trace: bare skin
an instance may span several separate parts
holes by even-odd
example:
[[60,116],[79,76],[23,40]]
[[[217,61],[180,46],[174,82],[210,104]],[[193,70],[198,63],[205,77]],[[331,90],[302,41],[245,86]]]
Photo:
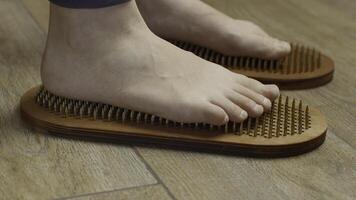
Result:
[[258,116],[271,107],[271,101],[279,95],[279,89],[274,85],[264,85],[259,82],[241,75],[233,73],[219,66],[206,61],[179,49],[158,37],[149,30],[140,14],[134,1],[110,7],[97,9],[68,9],[51,4],[50,27],[46,49],[43,58],[41,77],[44,85],[49,91],[66,97],[111,104],[164,117],[177,122],[200,122],[221,125],[229,120],[238,122],[244,120],[248,116]]
[[190,42],[213,49],[224,54],[238,56],[251,56],[265,58],[276,58],[284,56],[290,52],[290,46],[287,42],[281,41],[270,36],[258,26],[248,21],[234,19],[220,12],[199,0],[136,0],[141,13],[151,30],[162,38],[180,40]]

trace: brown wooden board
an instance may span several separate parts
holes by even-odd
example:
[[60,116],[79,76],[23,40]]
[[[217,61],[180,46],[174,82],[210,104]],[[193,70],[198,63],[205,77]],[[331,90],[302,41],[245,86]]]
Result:
[[111,105],[65,98],[52,94],[39,86],[28,91],[21,99],[21,110],[23,118],[39,128],[45,130],[49,133],[97,138],[122,140],[149,143],[159,143],[213,149],[244,155],[270,157],[295,155],[309,151],[321,145],[325,138],[327,127],[324,116],[317,110],[304,105],[299,101],[285,97],[281,97],[273,103],[272,111],[256,119],[250,118],[241,123],[230,122],[223,126],[213,126],[208,124],[196,123],[191,124],[174,122],[152,115],[121,108]]
[[270,60],[251,57],[228,56],[207,48],[186,42],[170,40],[171,43],[184,50],[189,51],[206,60],[223,66],[231,70],[236,73],[242,74],[260,81],[264,83],[270,83],[277,84],[282,89],[302,89],[315,87],[323,85],[331,81],[333,77],[334,67],[334,63],[331,58],[314,49],[298,44],[291,44],[291,53],[285,57],[278,60]]

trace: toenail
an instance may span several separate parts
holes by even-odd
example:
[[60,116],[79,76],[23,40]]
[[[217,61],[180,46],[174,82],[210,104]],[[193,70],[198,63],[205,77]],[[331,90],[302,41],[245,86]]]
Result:
[[291,48],[289,43],[285,42],[282,42],[281,45],[281,47],[283,50],[290,51]]
[[240,117],[240,118],[244,120],[245,119],[248,117],[248,113],[247,112],[243,110],[242,112],[241,110]]
[[263,105],[269,109],[271,108],[271,101],[269,99],[265,98],[264,97],[263,104]]
[[254,110],[256,113],[261,114],[262,114],[264,110],[262,106],[258,105],[255,105]]
[[272,95],[276,96],[275,97],[279,96],[279,89],[277,85],[271,84],[272,85],[267,85],[265,86],[269,86],[265,88],[265,91],[268,92],[268,91],[272,93]]

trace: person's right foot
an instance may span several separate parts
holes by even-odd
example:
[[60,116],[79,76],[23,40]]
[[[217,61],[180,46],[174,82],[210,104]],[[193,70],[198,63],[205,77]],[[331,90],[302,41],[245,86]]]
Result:
[[222,13],[200,0],[156,0],[152,1],[144,0],[136,0],[141,13],[149,27],[153,32],[163,38],[177,40],[191,43],[210,48],[224,54],[234,56],[244,56],[257,57],[269,59],[274,59],[286,56],[290,53],[291,48],[288,43],[277,39],[270,36],[258,26],[248,21],[234,19]]
[[178,122],[200,122],[221,125],[229,120],[239,122],[250,116],[258,116],[271,107],[271,103],[279,94],[278,88],[273,85],[264,85],[257,81],[238,74],[233,73],[219,66],[201,59],[190,53],[181,50],[154,35],[146,26],[137,9],[136,4],[132,1],[119,5],[100,9],[82,10],[69,9],[51,5],[51,22],[47,45],[43,59],[42,72],[42,78],[45,88],[55,94],[71,98],[106,103],[163,117]]

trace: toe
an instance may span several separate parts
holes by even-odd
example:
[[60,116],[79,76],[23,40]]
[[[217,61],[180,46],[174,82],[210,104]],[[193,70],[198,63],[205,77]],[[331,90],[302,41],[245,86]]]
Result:
[[265,40],[265,50],[264,54],[265,58],[275,59],[280,58],[289,54],[291,50],[290,44],[284,41],[279,40],[274,38],[268,37],[266,37],[262,40]]
[[268,84],[270,85],[264,85],[263,89],[262,90],[263,95],[267,97],[268,98],[273,101],[275,99],[280,95],[280,92],[278,86],[273,84]]
[[238,122],[242,122],[243,121],[248,117],[248,113],[244,110],[237,104],[226,98],[221,98],[221,99],[214,101],[212,101],[212,103],[220,107],[228,114],[230,121]]
[[199,117],[198,116],[199,120],[197,121],[215,125],[221,125],[225,124],[229,121],[229,117],[227,113],[219,106],[215,105],[211,103],[207,103],[205,104],[200,104],[200,107],[201,113]]
[[264,110],[264,107],[258,104],[253,100],[237,92],[233,91],[225,96],[232,102],[237,106],[238,106],[243,110],[247,112],[249,116],[253,117],[257,117],[263,114]]
[[[279,96],[279,89],[276,85],[272,84],[268,85],[265,85],[258,81],[254,79],[249,78],[245,76],[238,75],[237,78],[238,85],[237,85],[235,89],[239,89],[239,83],[247,89],[253,90],[254,92],[264,96],[265,97],[267,97],[271,102]],[[264,98],[262,101],[265,101]],[[262,102],[261,101],[257,101],[260,102]],[[261,96],[260,99],[261,100]]]
[[265,111],[269,111],[270,110],[272,105],[271,100],[267,98],[261,94],[245,87],[243,86],[239,85],[233,90],[236,92],[247,97],[263,107]]
[[279,40],[268,36],[260,37],[262,36],[257,36],[253,39],[255,44],[251,46],[253,47],[254,46],[256,48],[252,49],[251,53],[256,54],[251,56],[255,56],[267,59],[276,59],[280,58],[289,54],[291,50],[290,44],[284,41]]

